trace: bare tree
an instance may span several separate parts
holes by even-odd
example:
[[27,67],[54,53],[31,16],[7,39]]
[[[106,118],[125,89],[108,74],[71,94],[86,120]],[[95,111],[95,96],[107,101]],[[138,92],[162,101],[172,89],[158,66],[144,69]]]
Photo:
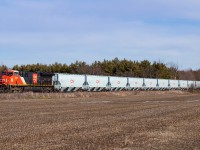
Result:
[[178,64],[172,63],[168,63],[169,69],[171,73],[171,79],[178,79],[179,77],[179,73],[178,72],[179,68]]

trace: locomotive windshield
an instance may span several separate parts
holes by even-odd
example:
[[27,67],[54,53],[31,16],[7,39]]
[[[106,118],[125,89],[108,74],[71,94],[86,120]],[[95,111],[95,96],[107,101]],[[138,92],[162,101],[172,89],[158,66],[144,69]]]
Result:
[[19,74],[19,72],[14,72],[14,76],[18,76]]
[[8,72],[8,76],[12,76],[13,74],[13,72]]
[[6,72],[2,72],[2,75],[7,75],[7,73]]

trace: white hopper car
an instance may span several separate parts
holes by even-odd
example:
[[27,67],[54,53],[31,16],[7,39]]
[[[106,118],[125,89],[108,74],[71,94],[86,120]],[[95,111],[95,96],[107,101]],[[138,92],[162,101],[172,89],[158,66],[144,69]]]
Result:
[[198,89],[200,88],[200,81],[175,80],[167,79],[157,79],[143,78],[125,77],[107,76],[87,75],[68,74],[60,73],[56,73],[53,77],[54,88],[55,90],[64,92],[67,91],[69,92],[82,90],[87,91],[111,91],[132,90],[168,90],[172,89],[176,90],[185,90],[192,87]]

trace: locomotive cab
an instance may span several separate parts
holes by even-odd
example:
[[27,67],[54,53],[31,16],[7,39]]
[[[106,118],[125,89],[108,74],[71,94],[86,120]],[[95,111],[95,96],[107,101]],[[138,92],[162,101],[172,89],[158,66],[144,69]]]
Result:
[[9,85],[23,85],[26,83],[22,81],[24,80],[20,77],[19,72],[20,71],[12,70],[7,70],[3,72],[2,71],[0,82],[0,84]]

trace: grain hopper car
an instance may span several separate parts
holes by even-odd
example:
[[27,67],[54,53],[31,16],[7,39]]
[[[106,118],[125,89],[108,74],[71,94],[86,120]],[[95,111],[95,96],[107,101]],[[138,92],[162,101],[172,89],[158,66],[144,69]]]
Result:
[[82,90],[87,91],[108,91],[137,90],[186,90],[190,88],[199,89],[200,87],[200,81],[177,80],[165,79],[158,79],[144,78],[124,77],[104,76],[89,75],[85,75],[69,74],[56,73],[53,77],[54,86],[54,90],[58,91],[67,92],[78,91]]

